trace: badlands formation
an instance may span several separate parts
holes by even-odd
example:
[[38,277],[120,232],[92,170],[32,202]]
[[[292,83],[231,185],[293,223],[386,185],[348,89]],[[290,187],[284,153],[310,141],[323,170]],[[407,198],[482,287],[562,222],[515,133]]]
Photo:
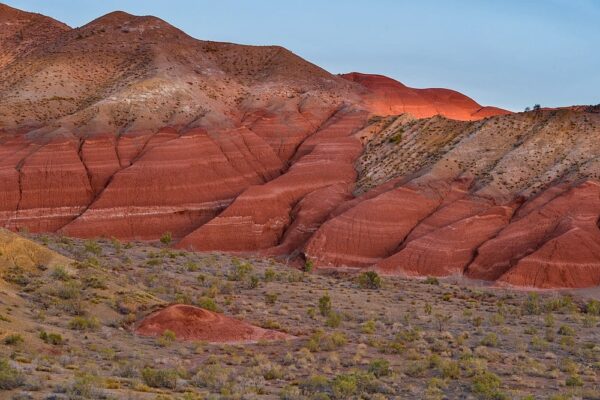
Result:
[[278,46],[246,46],[196,40],[159,19],[113,12],[75,30],[50,18],[0,6],[0,226],[37,232],[55,232],[68,236],[155,240],[170,231],[180,248],[202,251],[223,251],[309,259],[316,268],[374,269],[382,273],[412,276],[464,276],[505,285],[547,288],[600,286],[600,110],[594,106],[515,113],[480,105],[465,95],[446,89],[413,89],[383,76],[359,74],[333,75]]

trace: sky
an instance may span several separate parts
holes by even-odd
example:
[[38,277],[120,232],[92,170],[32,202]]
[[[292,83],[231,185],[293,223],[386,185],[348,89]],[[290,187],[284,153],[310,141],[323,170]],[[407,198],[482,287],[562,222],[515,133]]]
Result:
[[473,98],[483,105],[493,105],[517,111],[536,104],[549,107],[600,103],[600,0],[425,0],[415,1],[393,0],[160,0],[3,0],[6,4],[28,11],[43,13],[76,28],[111,11],[120,10],[139,15],[153,15],[161,18],[198,39],[258,45],[280,45],[333,73],[342,73],[354,71],[387,75],[413,87],[445,87],[457,90]]

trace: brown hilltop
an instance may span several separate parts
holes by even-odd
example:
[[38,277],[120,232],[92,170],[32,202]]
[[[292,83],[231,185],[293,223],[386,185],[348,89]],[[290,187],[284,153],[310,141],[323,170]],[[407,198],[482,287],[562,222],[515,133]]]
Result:
[[16,59],[29,53],[41,45],[46,45],[51,42],[70,29],[67,25],[48,17],[38,14],[30,13],[19,10],[0,3],[0,42],[2,45],[0,48],[0,69],[9,64]]
[[[353,73],[337,77],[279,46],[250,46],[197,40],[158,18],[113,12],[74,30],[45,17],[3,7],[3,35],[13,38],[0,44],[5,60],[0,69],[0,225],[86,237],[103,235],[127,239],[156,239],[169,230],[183,248],[308,257],[320,268],[374,268],[389,274],[422,275],[463,275],[515,285],[544,287],[596,285],[600,274],[600,259],[596,249],[599,213],[595,187],[600,177],[599,114],[592,106],[514,114],[492,107],[484,107],[461,93],[447,89],[414,89],[382,76]],[[33,23],[40,35],[14,33],[13,20],[26,27]],[[579,242],[586,248],[571,250]]]

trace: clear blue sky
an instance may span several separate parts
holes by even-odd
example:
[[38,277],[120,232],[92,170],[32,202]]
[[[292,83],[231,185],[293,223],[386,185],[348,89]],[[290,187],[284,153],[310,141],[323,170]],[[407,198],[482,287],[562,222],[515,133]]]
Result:
[[278,44],[334,73],[354,71],[385,74],[413,87],[447,87],[461,91],[485,105],[494,105],[516,110],[538,103],[547,106],[600,103],[600,0],[453,0],[426,0],[414,1],[392,0],[236,0],[6,0],[11,6],[48,15],[76,27],[111,11],[120,10],[139,15],[156,15],[199,39],[233,42],[247,44]]

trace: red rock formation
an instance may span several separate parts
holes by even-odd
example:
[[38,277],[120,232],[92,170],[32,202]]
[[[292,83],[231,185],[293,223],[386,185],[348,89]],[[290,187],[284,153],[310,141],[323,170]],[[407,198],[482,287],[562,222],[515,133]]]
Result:
[[156,337],[168,330],[174,333],[177,340],[204,341],[211,343],[244,343],[268,340],[284,340],[294,338],[287,334],[254,326],[239,320],[200,308],[188,305],[177,304],[171,305],[151,314],[138,323],[134,330],[137,335]]
[[401,274],[409,276],[437,276],[462,275],[464,270],[474,257],[476,249],[483,243],[492,237],[509,222],[514,207],[496,206],[476,215],[460,219],[452,223],[425,233],[408,243],[402,250],[375,265],[375,269],[385,274]]
[[559,236],[549,240],[535,252],[519,260],[517,264],[498,279],[497,283],[523,287],[530,287],[546,289],[567,288],[580,288],[600,286],[600,230],[590,224],[589,228],[573,227]]
[[51,143],[40,148],[25,158],[19,168],[19,177],[20,198],[15,216],[7,222],[10,228],[18,228],[25,227],[33,231],[55,231],[79,215],[91,200],[93,195],[87,171],[78,154],[78,145],[72,141],[64,141]]
[[377,262],[381,259],[390,256],[416,225],[443,204],[452,201],[465,195],[464,182],[457,182],[451,185],[444,182],[437,182],[424,187],[404,186],[390,190],[373,198],[364,201],[322,225],[308,243],[305,253],[319,267],[344,266],[368,266]]
[[[597,222],[600,217],[600,182],[587,181],[556,197],[512,223],[500,232],[497,237],[485,243],[479,248],[477,256],[466,272],[467,276],[474,279],[494,280],[499,279],[515,285],[546,287],[557,285],[561,287],[572,287],[589,286],[600,279],[600,260],[597,256],[597,241],[599,237]],[[586,274],[587,279],[577,279]]]
[[352,198],[351,191],[352,185],[343,183],[330,185],[314,191],[308,194],[299,201],[290,213],[290,218],[293,222],[288,226],[281,238],[279,245],[262,251],[261,254],[268,255],[279,255],[292,254],[302,249],[308,240],[328,218],[331,214],[333,210],[343,202]]
[[138,17],[120,12],[111,13],[74,30],[51,19],[0,6],[0,222],[1,226],[62,233],[79,237],[112,236],[124,239],[156,239],[169,230],[184,249],[256,252],[265,255],[305,255],[319,267],[375,268],[386,273],[414,275],[466,274],[469,278],[495,280],[502,284],[541,287],[577,287],[598,284],[598,180],[600,176],[600,141],[596,140],[600,122],[597,107],[579,107],[512,114],[498,108],[483,107],[465,95],[446,89],[413,89],[384,76],[353,73],[337,77],[278,46],[248,46],[195,40],[156,17]]
[[494,107],[483,107],[470,98],[458,92],[446,89],[437,88],[429,89],[416,89],[408,87],[399,82],[381,75],[363,74],[355,72],[341,75],[345,79],[358,83],[369,90],[363,95],[368,108],[378,115],[394,115],[408,112],[418,118],[430,117],[439,114],[450,118],[462,120],[474,120],[496,115],[503,115],[511,112]]
[[63,229],[64,234],[84,237],[101,235],[118,237],[147,239],[159,237],[165,232],[172,232],[175,237],[181,237],[198,225],[210,219],[249,185],[260,183],[277,175],[282,163],[269,147],[251,131],[241,128],[210,135],[201,130],[191,131],[182,136],[169,139],[159,144],[159,140],[150,141],[132,165],[117,172],[102,193],[78,219]]
[[98,195],[104,188],[107,184],[109,180],[121,167],[117,151],[116,138],[112,136],[105,136],[86,140],[82,142],[80,152],[81,158],[86,168],[89,175],[94,196]]
[[[307,153],[293,164],[287,173],[263,185],[250,187],[243,193],[220,215],[188,235],[179,243],[177,247],[199,250],[251,251],[278,246],[285,231],[291,222],[290,214],[294,206],[308,194],[330,186],[340,184],[348,186],[357,178],[352,163],[360,153],[361,146],[358,140],[348,135],[365,123],[365,114],[346,110],[336,117],[334,121],[324,127],[312,136],[323,138],[317,145],[302,145],[299,150]],[[348,137],[336,137],[344,135]]]

